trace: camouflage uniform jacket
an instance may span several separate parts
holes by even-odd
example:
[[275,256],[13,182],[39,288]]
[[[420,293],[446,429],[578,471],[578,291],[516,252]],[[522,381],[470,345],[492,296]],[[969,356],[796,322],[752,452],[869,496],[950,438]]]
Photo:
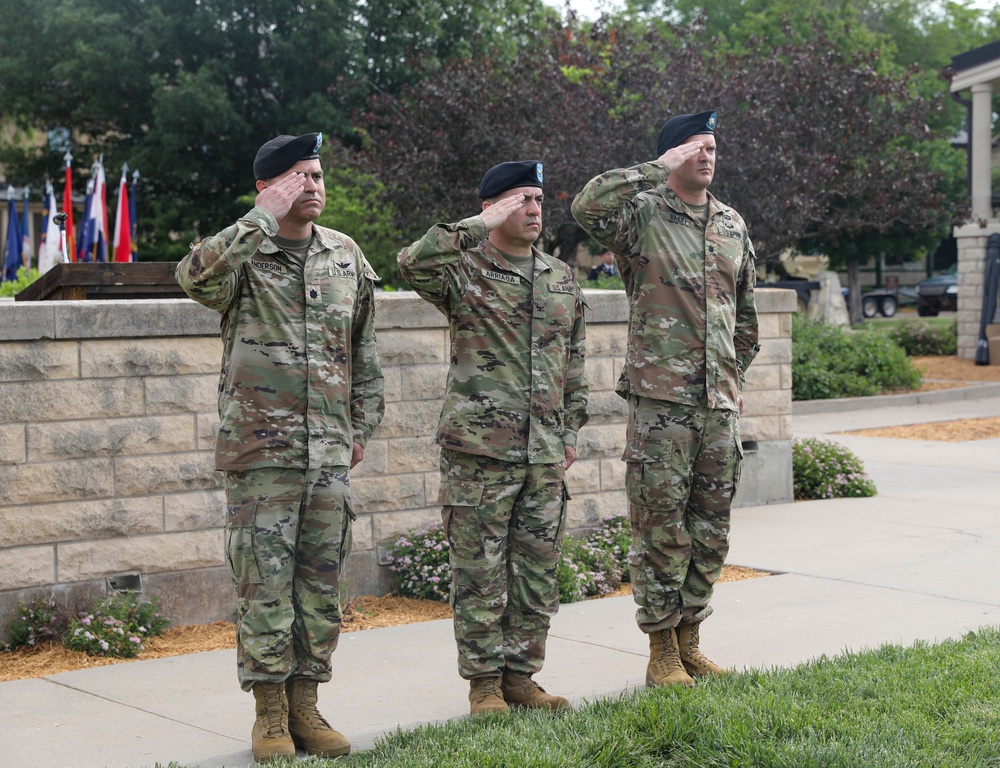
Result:
[[759,351],[757,314],[754,300],[755,256],[745,223],[738,213],[709,194],[708,223],[704,227],[666,184],[669,169],[658,160],[630,168],[607,171],[590,181],[572,203],[572,213],[585,231],[615,254],[630,302],[627,360],[616,391],[625,398],[632,394],[682,404],[735,411],[748,366]]
[[195,246],[176,268],[177,280],[191,298],[222,314],[221,327],[224,346],[218,400],[221,421],[216,448],[217,470],[245,470],[271,466],[307,469],[350,465],[353,441],[364,446],[384,414],[383,379],[374,338],[374,280],[378,279],[353,239],[333,230],[316,226],[304,268],[293,261],[268,238],[279,228],[272,214],[261,208],[255,208],[229,228]]
[[437,307],[450,320],[451,360],[446,396],[437,432],[438,443],[446,449],[518,463],[551,464],[563,462],[565,446],[576,447],[577,433],[587,420],[587,388],[584,372],[585,338],[584,301],[573,272],[566,264],[533,248],[534,271],[531,283],[519,275],[500,251],[489,242],[487,229],[478,215],[456,223],[433,226],[423,238],[398,254],[400,273],[422,297]]

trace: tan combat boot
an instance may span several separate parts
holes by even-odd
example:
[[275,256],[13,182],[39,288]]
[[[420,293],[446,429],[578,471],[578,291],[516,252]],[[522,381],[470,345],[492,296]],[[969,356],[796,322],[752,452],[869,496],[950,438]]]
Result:
[[252,730],[251,739],[253,756],[257,762],[268,762],[277,758],[295,755],[295,747],[288,729],[288,704],[283,683],[255,682],[252,688],[256,706],[256,720]]
[[678,685],[690,686],[694,684],[693,678],[686,672],[679,653],[675,631],[671,628],[649,634],[650,644],[650,659],[647,667],[646,680],[647,687],[654,687]]
[[506,670],[503,675],[502,690],[505,699],[509,705],[528,708],[557,710],[570,709],[570,704],[566,698],[549,694],[535,682],[529,674]]
[[699,632],[700,622],[676,627],[676,631],[681,659],[685,670],[694,678],[713,676],[719,676],[728,674],[728,670],[716,664],[706,657],[699,648]]
[[478,678],[470,680],[470,692],[469,697],[471,708],[471,714],[475,715],[508,711],[509,707],[503,697],[501,690],[501,679],[498,675],[494,677]]
[[288,683],[289,716],[288,720],[289,730],[295,745],[303,748],[308,754],[324,757],[334,757],[349,754],[351,747],[349,740],[331,727],[317,709],[317,681],[305,678],[292,678]]

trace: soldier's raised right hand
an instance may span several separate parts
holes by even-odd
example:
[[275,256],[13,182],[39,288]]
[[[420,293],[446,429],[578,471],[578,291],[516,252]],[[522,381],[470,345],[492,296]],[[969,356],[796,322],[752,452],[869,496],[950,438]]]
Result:
[[687,143],[681,144],[668,150],[657,159],[665,163],[668,169],[672,172],[676,170],[688,160],[698,155],[705,144],[701,141],[694,141]]
[[265,188],[258,193],[255,200],[255,205],[269,211],[279,223],[287,215],[296,199],[301,195],[305,187],[305,174],[295,172],[285,176],[272,183],[264,182]]
[[499,200],[494,203],[487,202],[480,214],[488,231],[491,231],[503,224],[510,215],[521,207],[526,203],[527,197],[522,194],[514,194]]

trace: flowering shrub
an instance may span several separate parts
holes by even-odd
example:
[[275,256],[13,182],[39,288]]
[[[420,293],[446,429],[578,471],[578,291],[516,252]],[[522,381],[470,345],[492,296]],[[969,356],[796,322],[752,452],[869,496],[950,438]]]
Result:
[[629,579],[627,556],[632,541],[628,519],[621,516],[611,516],[603,519],[601,527],[588,532],[582,539],[570,536],[565,537],[563,544],[563,555],[557,569],[557,580],[560,591],[560,603],[574,602],[584,598],[609,594]]
[[7,643],[3,647],[8,652],[22,646],[35,647],[39,642],[59,639],[67,627],[69,620],[66,614],[57,604],[53,594],[44,597],[38,594],[28,606],[19,604],[16,617],[10,624]]
[[423,532],[413,529],[399,536],[391,546],[387,559],[396,591],[400,596],[449,602],[451,582],[448,541],[442,525],[438,524]]
[[889,336],[905,351],[908,356],[950,356],[957,354],[957,322],[952,320],[950,324],[943,326],[930,324],[924,321],[916,320],[907,320],[898,324],[889,332]]
[[861,460],[846,448],[836,443],[815,438],[793,439],[793,487],[795,500],[821,499],[845,497],[869,497],[877,494],[876,487],[866,474]]
[[114,593],[109,596],[94,602],[89,610],[78,615],[71,621],[63,641],[66,648],[96,655],[132,658],[145,649],[145,639],[162,633],[169,623],[158,611],[158,605],[155,596],[150,602],[140,603],[132,593]]

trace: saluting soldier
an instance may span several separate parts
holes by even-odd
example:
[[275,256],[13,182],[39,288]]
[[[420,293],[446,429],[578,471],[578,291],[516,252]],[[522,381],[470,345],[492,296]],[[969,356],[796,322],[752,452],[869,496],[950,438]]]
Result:
[[253,692],[257,710],[251,738],[253,755],[259,762],[294,754],[297,745],[310,754],[330,757],[349,753],[350,741],[330,727],[317,708],[317,684],[331,680],[331,656],[337,644],[341,623],[340,576],[351,547],[350,469],[363,459],[365,445],[384,414],[383,380],[374,335],[374,282],[378,279],[355,242],[344,234],[313,224],[324,210],[326,195],[319,153],[321,133],[279,136],[262,145],[253,164],[257,194],[254,208],[222,232],[196,245],[177,267],[177,280],[191,298],[222,314],[223,353],[218,402],[221,421],[216,448],[216,468],[225,473],[227,559],[237,593],[237,668],[241,688]]
[[591,180],[573,202],[572,213],[587,233],[614,253],[630,301],[626,362],[616,391],[630,403],[624,456],[633,542],[628,559],[639,627],[651,639],[646,685],[691,685],[695,677],[726,673],[699,649],[699,624],[711,614],[710,598],[729,549],[731,504],[738,485],[742,455],[739,426],[745,372],[759,350],[755,293],[754,251],[743,218],[708,192],[716,167],[715,111],[674,116],[664,124],[658,136],[657,159],[629,168],[610,170]]
[[510,705],[557,710],[569,707],[568,699],[546,693],[532,678],[542,667],[549,624],[560,603],[556,572],[565,525],[566,503],[565,473],[576,457],[577,433],[587,420],[587,388],[584,376],[585,333],[584,302],[572,268],[532,246],[542,232],[543,170],[540,161],[522,161],[497,164],[485,174],[479,187],[482,212],[457,223],[434,225],[423,238],[398,254],[400,273],[422,297],[436,306],[449,319],[452,361],[436,439],[441,447],[440,504],[449,542],[455,631],[461,676],[469,681],[471,714],[507,710]]

